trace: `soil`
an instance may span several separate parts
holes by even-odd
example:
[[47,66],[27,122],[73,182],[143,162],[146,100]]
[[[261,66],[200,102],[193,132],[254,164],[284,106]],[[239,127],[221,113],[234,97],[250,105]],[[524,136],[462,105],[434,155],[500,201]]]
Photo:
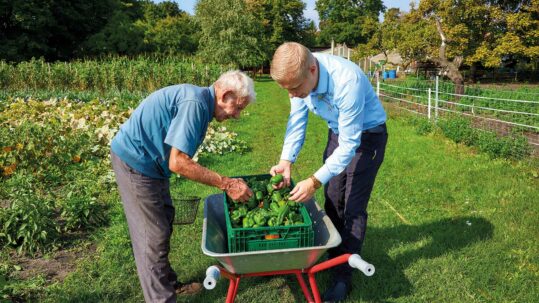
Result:
[[40,256],[35,258],[16,256],[12,256],[11,260],[22,268],[20,271],[13,272],[13,276],[18,279],[27,279],[42,274],[48,283],[63,281],[66,276],[75,269],[78,262],[82,257],[89,255],[95,252],[96,248],[95,244],[90,244],[86,246],[74,248],[67,250],[60,250],[49,255],[45,256]]

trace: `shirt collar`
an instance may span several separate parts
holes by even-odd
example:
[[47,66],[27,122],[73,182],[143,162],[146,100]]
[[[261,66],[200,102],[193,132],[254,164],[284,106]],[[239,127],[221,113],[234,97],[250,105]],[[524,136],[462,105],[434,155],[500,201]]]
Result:
[[316,94],[316,95],[328,93],[328,80],[329,76],[326,68],[321,64],[319,60],[317,60],[318,66],[319,76],[318,83],[316,89],[311,92],[311,94]]
[[209,117],[210,117],[209,121],[213,120],[214,116],[215,102],[215,89],[213,85],[212,84],[209,88],[208,86],[209,95],[209,99],[207,100],[208,104],[209,112]]

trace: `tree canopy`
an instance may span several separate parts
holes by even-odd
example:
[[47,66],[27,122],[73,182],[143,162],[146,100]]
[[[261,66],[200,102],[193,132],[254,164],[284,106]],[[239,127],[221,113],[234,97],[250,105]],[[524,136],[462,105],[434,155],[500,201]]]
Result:
[[408,14],[392,9],[387,12],[383,22],[379,24],[371,40],[358,46],[358,55],[371,55],[380,52],[398,51],[405,62],[420,61],[431,61],[437,63],[453,81],[457,83],[462,81],[460,70],[462,66],[494,68],[513,65],[517,62],[523,63],[532,62],[536,64],[539,59],[539,0],[506,1],[502,0],[422,0],[417,7],[412,7]]
[[244,1],[240,0],[200,0],[196,7],[196,18],[201,28],[201,35],[199,47],[201,59],[207,62],[212,62],[224,64],[231,64],[238,67],[251,67],[258,66],[264,62],[267,58],[262,45],[262,35],[263,29],[260,20],[255,19],[254,15],[246,13],[247,7]]
[[350,46],[355,46],[361,43],[366,43],[371,37],[376,30],[376,26],[379,14],[385,10],[382,0],[316,0],[316,6],[320,19],[320,43],[327,45],[333,40],[339,43],[345,43]]
[[23,0],[0,0],[0,59],[16,62],[41,57],[49,61],[62,60],[69,60],[76,57],[95,56],[109,54],[131,55],[147,52],[180,53],[194,53],[198,44],[198,28],[192,17],[179,9],[177,3],[170,1],[156,3],[146,0],[51,0],[47,1]]
[[[195,17],[181,10],[177,3],[169,0],[157,3],[149,0],[0,0],[0,61],[17,62],[41,57],[48,61],[67,60],[113,54],[130,56],[145,53],[196,55],[208,62],[231,64],[241,67],[255,67],[268,62],[277,46],[286,41],[297,41],[309,47],[327,46],[333,41],[357,48],[356,57],[398,51],[406,65],[414,61],[434,61],[446,71],[452,70],[456,80],[462,66],[491,68],[525,66],[537,69],[539,58],[539,0],[421,0],[406,13],[394,8],[386,10],[381,0],[316,0],[316,8],[320,17],[320,30],[304,16],[305,4],[302,0],[199,0]],[[380,12],[385,12],[383,22],[379,21]]]

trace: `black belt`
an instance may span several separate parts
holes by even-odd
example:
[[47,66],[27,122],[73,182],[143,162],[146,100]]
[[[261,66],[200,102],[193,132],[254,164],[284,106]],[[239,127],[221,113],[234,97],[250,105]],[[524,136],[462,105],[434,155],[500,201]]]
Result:
[[372,133],[370,134],[375,134],[382,133],[386,132],[386,123],[384,123],[369,129],[363,131],[362,133],[367,134]]

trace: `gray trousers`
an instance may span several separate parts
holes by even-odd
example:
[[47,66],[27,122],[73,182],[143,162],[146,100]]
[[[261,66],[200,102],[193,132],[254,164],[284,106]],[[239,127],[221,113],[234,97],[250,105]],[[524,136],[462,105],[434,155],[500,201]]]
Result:
[[[342,173],[332,178],[324,187],[325,199],[325,210],[342,237],[342,241],[340,245],[328,251],[329,257],[332,258],[345,253],[360,253],[366,230],[368,213],[367,208],[377,173],[383,161],[388,137],[385,125],[376,127],[376,133],[367,132],[362,134],[360,147],[356,151],[355,155],[351,162]],[[346,263],[336,267],[333,271],[335,280],[350,282],[352,274],[352,268]],[[338,146],[338,136],[329,130],[327,145],[324,154],[324,162],[334,151]]]
[[111,151],[111,160],[128,224],[131,241],[139,279],[146,302],[176,302],[175,288],[177,284],[177,275],[171,267],[168,259],[173,222],[175,212],[170,195],[169,180],[154,179],[143,175],[130,167]]

